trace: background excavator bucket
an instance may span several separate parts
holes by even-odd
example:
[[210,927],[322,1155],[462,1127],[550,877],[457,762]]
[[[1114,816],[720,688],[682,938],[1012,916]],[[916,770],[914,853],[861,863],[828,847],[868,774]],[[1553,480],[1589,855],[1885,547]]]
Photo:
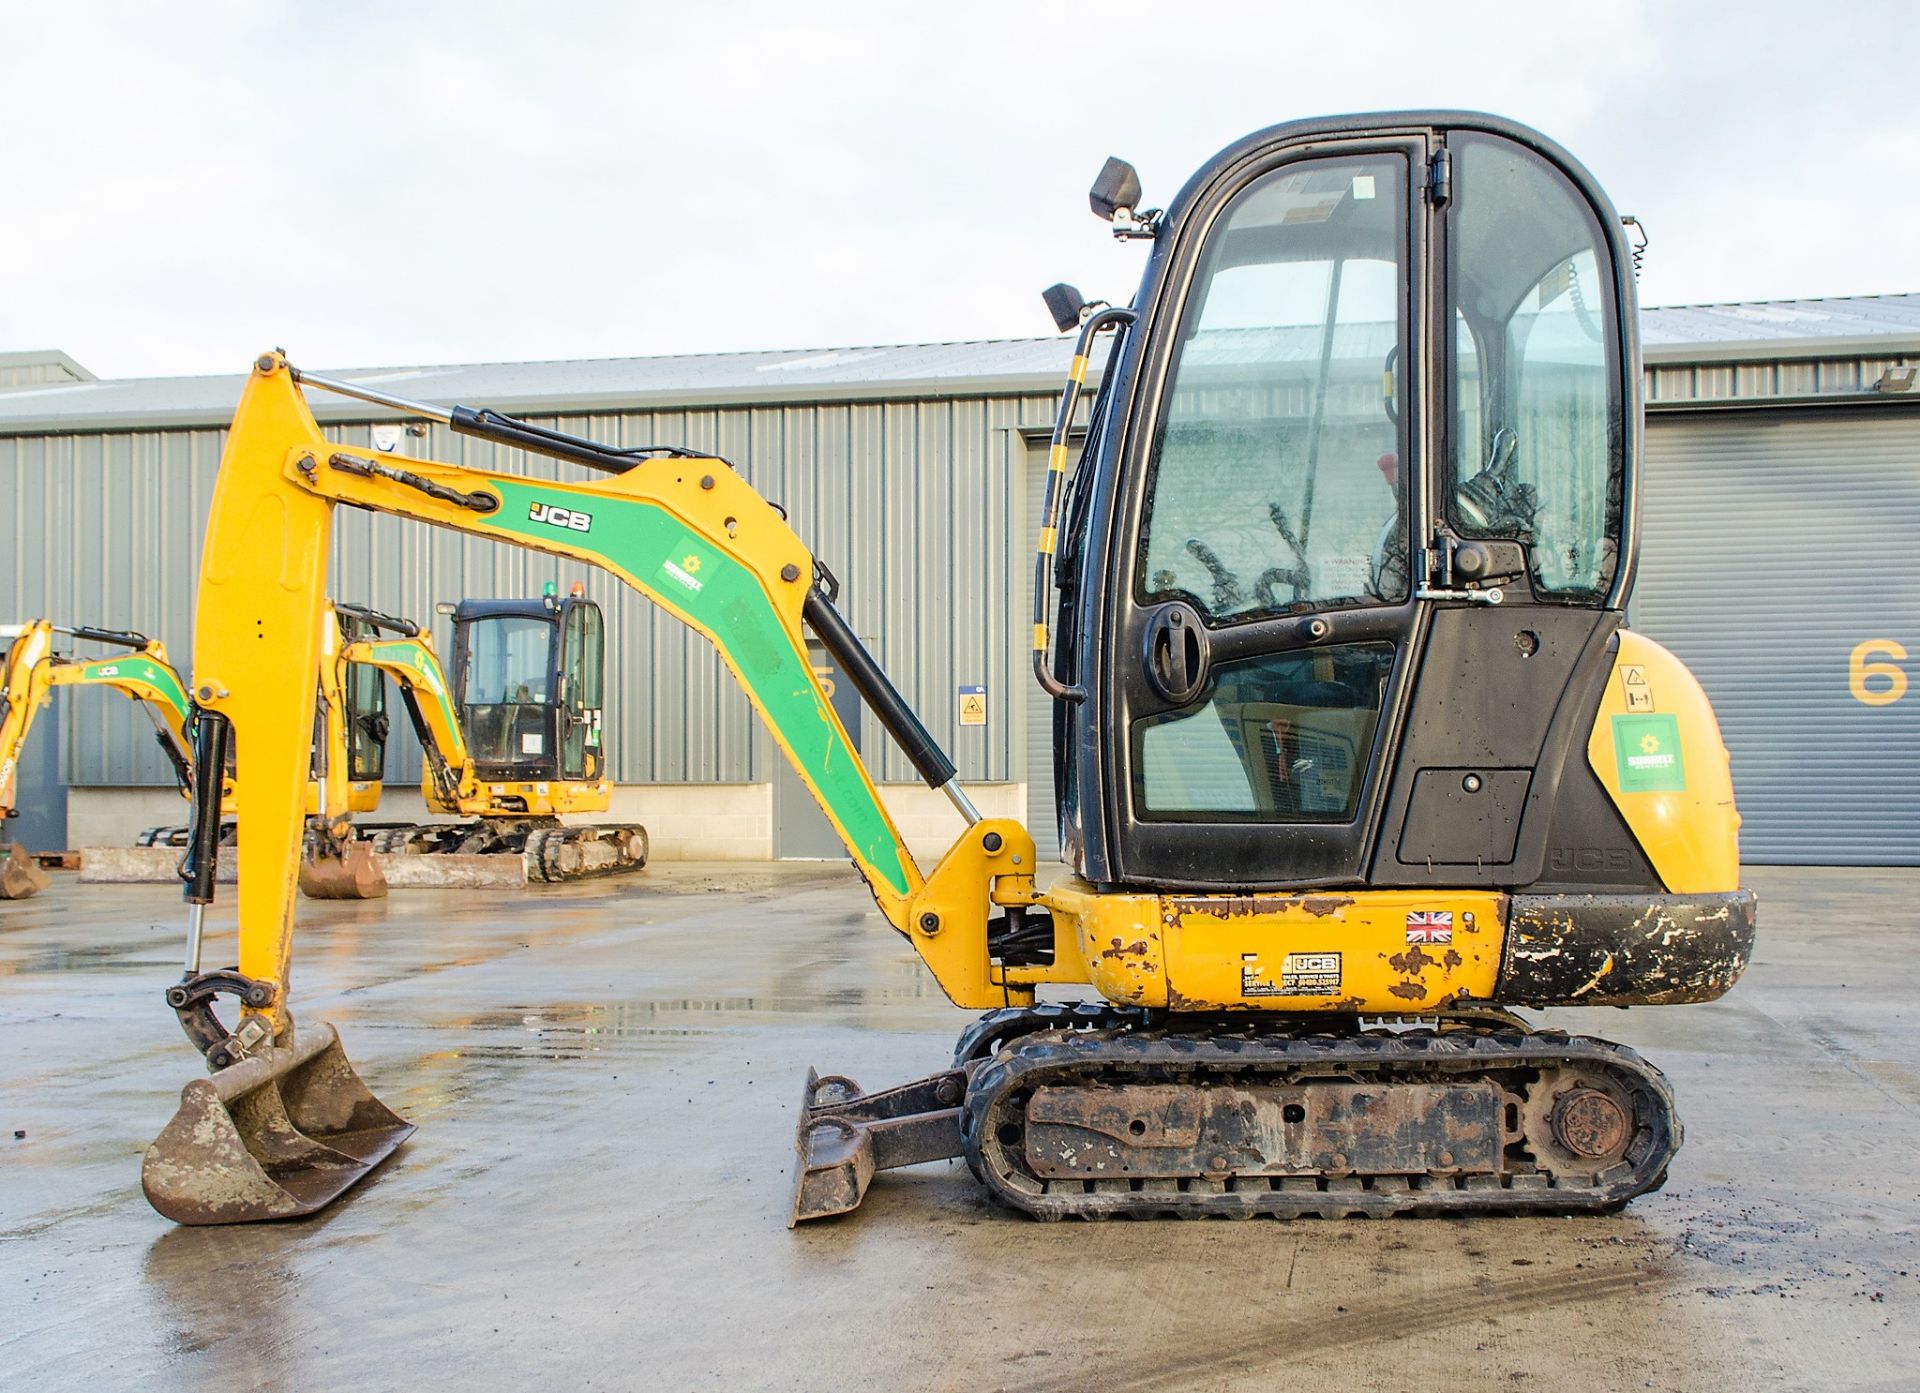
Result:
[[292,1048],[273,1047],[183,1088],[180,1109],[145,1153],[141,1183],[150,1202],[163,1216],[183,1225],[235,1223],[304,1216],[325,1207],[392,1153],[416,1129],[380,1102],[353,1070],[330,1024],[303,1028]]
[[0,860],[0,899],[25,899],[47,888],[50,879],[19,843],[9,845],[6,856]]
[[323,855],[303,857],[299,871],[299,888],[310,899],[368,899],[385,897],[388,893],[388,883],[376,860],[370,842],[349,842],[340,856]]

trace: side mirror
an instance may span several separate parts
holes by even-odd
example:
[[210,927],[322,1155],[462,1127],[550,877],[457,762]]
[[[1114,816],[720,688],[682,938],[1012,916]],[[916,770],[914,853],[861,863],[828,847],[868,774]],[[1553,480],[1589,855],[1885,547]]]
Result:
[[1043,300],[1059,331],[1065,333],[1076,329],[1081,322],[1082,315],[1088,303],[1076,287],[1065,283],[1057,283],[1042,291]]
[[1114,222],[1121,213],[1129,218],[1140,203],[1142,188],[1138,173],[1131,164],[1116,157],[1108,157],[1089,191],[1089,201],[1093,212],[1105,221]]

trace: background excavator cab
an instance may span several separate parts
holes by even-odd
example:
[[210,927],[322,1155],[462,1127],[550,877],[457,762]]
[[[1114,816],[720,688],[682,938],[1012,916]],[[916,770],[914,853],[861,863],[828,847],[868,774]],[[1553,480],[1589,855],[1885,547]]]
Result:
[[[1638,394],[1630,259],[1617,215],[1583,169],[1536,134],[1491,119],[1434,116],[1431,125],[1273,128],[1228,149],[1190,182],[1161,221],[1136,312],[1109,368],[1061,532],[1058,669],[1088,697],[1056,707],[1063,846],[1075,869],[1092,882],[1204,889],[1287,886],[1656,887],[1660,884],[1587,763],[1587,746],[1630,576]],[[1555,871],[1554,848],[1579,848],[1599,870]]]
[[604,624],[600,606],[577,595],[531,600],[466,600],[454,607],[454,696],[478,776],[484,780],[539,781],[591,780],[603,777],[602,739]]
[[[341,693],[345,706],[344,726],[348,779],[355,787],[380,784],[384,781],[386,745],[390,729],[385,678],[379,668],[361,664],[347,664],[342,675]],[[382,627],[355,606],[339,605],[337,609],[341,644],[378,638]],[[329,744],[324,731],[324,709],[316,710],[315,779],[322,776],[320,761]],[[366,812],[378,805],[377,789],[372,797],[350,797],[349,807],[352,812]]]

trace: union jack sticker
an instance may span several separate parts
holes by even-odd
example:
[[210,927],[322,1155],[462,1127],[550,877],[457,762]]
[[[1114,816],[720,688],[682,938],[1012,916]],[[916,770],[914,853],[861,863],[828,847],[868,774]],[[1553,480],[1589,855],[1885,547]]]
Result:
[[1409,944],[1451,944],[1453,927],[1453,913],[1449,911],[1412,911],[1407,914],[1405,924],[1405,941]]

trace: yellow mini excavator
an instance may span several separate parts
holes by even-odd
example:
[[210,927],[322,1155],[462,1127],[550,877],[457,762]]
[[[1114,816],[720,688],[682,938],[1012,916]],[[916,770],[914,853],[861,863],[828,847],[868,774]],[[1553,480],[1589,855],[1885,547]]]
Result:
[[[313,753],[305,801],[310,859],[301,870],[301,887],[319,898],[362,898],[381,893],[378,872],[365,852],[343,856],[333,849],[351,814],[370,812],[379,805],[386,733],[384,682],[377,670],[350,670],[339,655],[344,641],[370,638],[400,622],[356,605],[324,605]],[[65,626],[40,619],[17,627],[0,670],[0,818],[16,816],[17,761],[39,711],[62,686],[96,686],[118,691],[142,706],[186,796],[192,787],[191,702],[163,643],[130,631]],[[0,898],[23,898],[46,886],[27,858],[16,850],[0,868]],[[58,635],[130,650],[123,655],[79,660],[57,652]],[[229,775],[221,783],[222,842],[232,843],[238,809],[234,781]],[[158,826],[144,830],[135,840],[138,846],[185,845],[185,827]],[[334,828],[333,841],[319,833]]]
[[565,598],[551,582],[540,600],[469,600],[441,607],[453,617],[454,678],[449,682],[426,632],[408,624],[400,636],[349,643],[343,655],[350,664],[394,679],[425,755],[421,789],[429,810],[464,820],[385,828],[371,835],[374,849],[383,853],[524,854],[529,875],[542,881],[567,881],[641,869],[649,854],[646,830],[637,824],[560,822],[560,815],[604,812],[612,800],[603,734],[604,625],[601,612],[577,583]]
[[378,668],[353,663],[346,654],[355,645],[381,639],[384,634],[410,635],[412,624],[363,606],[325,602],[319,624],[319,662],[308,781],[304,801],[305,829],[298,885],[312,899],[362,899],[383,897],[388,889],[370,843],[359,836],[353,817],[376,810],[382,797],[386,742],[389,731],[384,677]]
[[[957,1006],[987,1012],[961,1035],[951,1070],[870,1094],[843,1077],[809,1077],[799,1111],[794,1220],[853,1209],[876,1169],[960,1156],[1000,1202],[1039,1217],[1607,1212],[1662,1184],[1682,1135],[1666,1079],[1630,1048],[1533,1026],[1515,1008],[1707,1002],[1735,984],[1752,948],[1755,900],[1740,884],[1729,764],[1706,695],[1675,656],[1622,626],[1639,537],[1640,389],[1632,268],[1620,218],[1582,167],[1539,133],[1482,114],[1416,112],[1303,121],[1253,134],[1211,160],[1163,210],[1146,208],[1131,167],[1110,161],[1091,198],[1116,235],[1150,242],[1145,279],[1128,307],[1087,305],[1063,287],[1048,297],[1080,339],[1058,413],[1036,569],[1035,674],[1053,707],[1065,879],[1037,882],[1034,841],[1016,821],[979,817],[947,758],[835,607],[836,582],[791,526],[722,459],[604,445],[488,410],[411,402],[259,357],[235,415],[214,497],[197,610],[195,837],[188,853],[189,967],[168,998],[213,1073],[192,1083],[143,1165],[148,1198],[181,1223],[230,1222],[310,1213],[344,1192],[412,1131],[361,1084],[327,1024],[293,1022],[287,998],[314,652],[334,507],[346,504],[599,565],[711,640],[840,835],[881,910]],[[807,660],[810,630],[929,785],[950,796],[968,828],[930,872],[911,858]],[[301,388],[342,393],[606,476],[565,482],[385,455],[332,443],[316,425]],[[246,793],[236,968],[202,971],[201,928],[218,852],[215,784],[232,737]],[[1095,341],[1112,344],[1072,478],[1067,449]],[[223,994],[242,1008],[230,1030],[212,1009]],[[1095,1003],[1047,1003],[1066,986]]]
[[[39,710],[50,703],[55,688],[84,685],[108,687],[140,705],[154,726],[156,739],[185,790],[189,782],[190,741],[187,730],[191,709],[183,683],[169,661],[164,644],[139,633],[34,620],[6,631],[11,641],[0,669],[0,820],[17,816],[18,759]],[[0,898],[23,898],[45,888],[45,879],[16,845],[0,868]],[[124,654],[88,659],[76,659],[57,652],[60,636],[125,650]]]

